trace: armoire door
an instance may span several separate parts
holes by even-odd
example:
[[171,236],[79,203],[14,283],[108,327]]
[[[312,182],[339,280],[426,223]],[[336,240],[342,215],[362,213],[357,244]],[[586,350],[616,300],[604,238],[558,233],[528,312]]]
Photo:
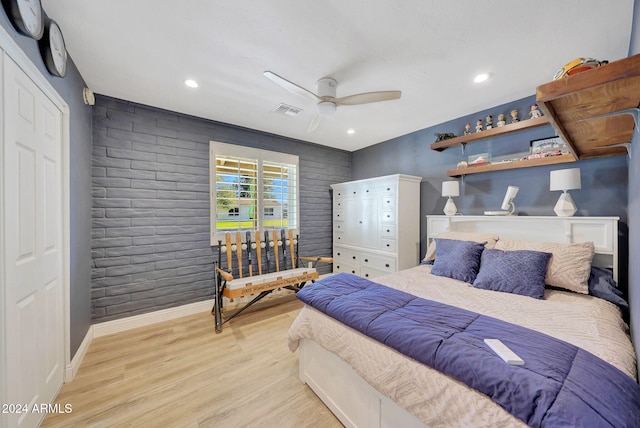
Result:
[[64,356],[62,204],[61,168],[62,114],[56,106],[20,68],[6,55],[2,55],[2,95],[3,99],[2,160],[3,212],[2,219],[4,235],[4,294],[2,301],[4,307],[6,395],[6,402],[26,406],[29,412],[8,414],[8,427],[35,427],[45,415],[33,411],[33,406],[50,403],[55,397],[63,382]]

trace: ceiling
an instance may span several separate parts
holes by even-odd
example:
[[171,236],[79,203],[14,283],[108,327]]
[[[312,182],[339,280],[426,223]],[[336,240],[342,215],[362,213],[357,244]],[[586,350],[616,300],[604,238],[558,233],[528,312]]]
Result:
[[[233,1],[211,0],[41,0],[47,14],[61,25],[69,54],[88,85],[95,93],[337,148],[353,151],[472,113],[534,94],[537,86],[551,80],[556,70],[573,58],[586,56],[611,61],[628,56],[634,0],[562,0],[515,1],[511,0],[405,0],[393,2],[378,0],[255,0]],[[332,116],[324,118],[314,133],[306,132],[318,109],[311,99],[287,91],[262,75],[267,69],[315,93],[317,80],[327,76],[338,80],[337,97],[364,92],[391,90],[402,90],[401,99],[362,105],[340,106]],[[281,102],[304,110],[292,117],[272,112]],[[481,84],[472,83],[475,74],[488,72],[491,79]],[[185,79],[196,79],[200,86],[195,89],[184,86]]]

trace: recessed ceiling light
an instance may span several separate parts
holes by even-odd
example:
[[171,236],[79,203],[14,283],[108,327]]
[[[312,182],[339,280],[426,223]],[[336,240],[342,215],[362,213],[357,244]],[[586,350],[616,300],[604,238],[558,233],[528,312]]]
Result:
[[191,79],[186,79],[184,83],[189,87],[193,88],[197,88],[198,87],[198,83],[195,81]]
[[347,134],[351,135],[355,133],[355,130],[353,129],[348,129],[347,132]]
[[474,79],[475,84],[476,83],[480,83],[485,81],[489,78],[489,74],[487,73],[480,73],[482,74],[478,74]]

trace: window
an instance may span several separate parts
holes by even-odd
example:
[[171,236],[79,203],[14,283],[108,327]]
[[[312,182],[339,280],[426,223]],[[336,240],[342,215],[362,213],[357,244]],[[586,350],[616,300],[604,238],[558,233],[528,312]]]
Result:
[[225,232],[276,229],[298,229],[298,156],[216,142],[210,142],[211,220],[211,243],[215,245]]

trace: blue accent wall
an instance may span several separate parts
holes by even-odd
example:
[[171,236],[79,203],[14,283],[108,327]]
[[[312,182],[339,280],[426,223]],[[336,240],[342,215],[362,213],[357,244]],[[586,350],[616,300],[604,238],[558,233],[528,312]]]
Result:
[[[621,220],[620,230],[621,262],[621,288],[626,290],[627,235],[628,156],[616,156],[568,163],[467,175],[464,179],[460,179],[460,195],[455,201],[459,213],[470,215],[482,215],[485,210],[496,210],[500,208],[506,189],[510,185],[520,186],[520,190],[515,200],[516,209],[519,215],[555,215],[553,208],[561,192],[549,192],[549,173],[553,170],[577,167],[581,169],[582,190],[570,191],[578,209],[576,216],[619,216]],[[519,100],[428,128],[354,152],[352,162],[354,180],[379,175],[401,173],[422,176],[421,193],[421,211],[422,215],[421,234],[422,251],[426,250],[426,220],[424,216],[428,214],[442,214],[446,200],[441,195],[441,182],[448,180],[447,171],[455,168],[457,163],[474,154],[491,153],[493,157],[528,151],[531,140],[554,136],[555,132],[550,125],[525,130],[467,144],[464,155],[460,146],[452,147],[440,152],[428,148],[436,139],[435,133],[452,132],[457,135],[462,135],[466,123],[475,124],[476,120],[491,114],[495,118],[502,112],[509,118],[509,111],[518,108],[521,120],[527,120],[530,105],[536,102],[534,95]]]
[[82,90],[86,85],[70,57],[66,78],[53,77],[47,72],[39,52],[37,41],[21,35],[14,29],[3,10],[0,14],[0,24],[26,54],[69,106],[70,116],[70,229],[70,322],[71,326],[70,339],[71,357],[75,353],[86,335],[91,323],[90,299],[91,267],[91,154],[91,107],[85,105],[82,100]]

